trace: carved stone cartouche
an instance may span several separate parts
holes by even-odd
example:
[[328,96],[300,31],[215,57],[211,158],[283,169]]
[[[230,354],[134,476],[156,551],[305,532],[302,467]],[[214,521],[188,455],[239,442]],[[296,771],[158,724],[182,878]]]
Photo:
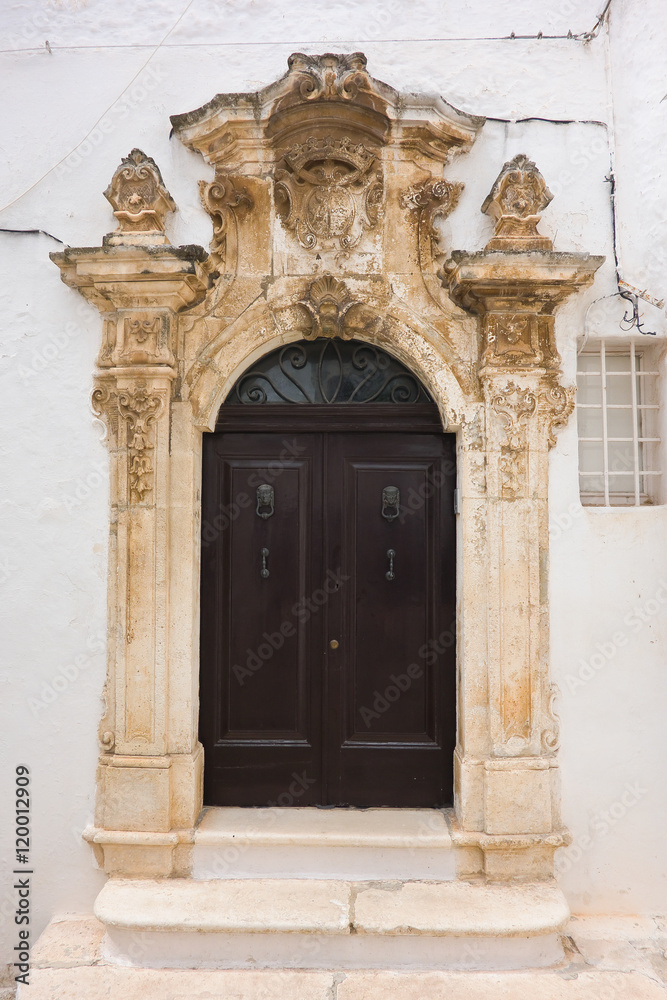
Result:
[[375,154],[360,143],[354,143],[346,136],[339,138],[328,135],[321,138],[310,136],[306,143],[297,143],[285,152],[282,166],[275,171],[275,195],[277,207],[284,226],[294,232],[301,246],[310,250],[331,248],[350,249],[359,243],[364,231],[377,225],[383,193],[382,174]]

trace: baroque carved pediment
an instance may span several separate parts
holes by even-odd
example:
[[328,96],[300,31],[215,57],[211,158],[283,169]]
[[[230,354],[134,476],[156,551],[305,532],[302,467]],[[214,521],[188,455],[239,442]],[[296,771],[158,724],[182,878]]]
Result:
[[348,138],[353,145],[379,148],[390,144],[414,152],[432,161],[443,163],[456,151],[469,149],[484,122],[483,118],[459,112],[440,97],[431,95],[402,94],[368,74],[365,54],[358,53],[311,55],[296,52],[289,57],[287,73],[281,79],[254,93],[217,95],[212,101],[197,110],[170,118],[175,133],[187,147],[199,151],[212,164],[238,167],[249,162],[275,163],[294,145],[307,143],[317,125],[317,137]]

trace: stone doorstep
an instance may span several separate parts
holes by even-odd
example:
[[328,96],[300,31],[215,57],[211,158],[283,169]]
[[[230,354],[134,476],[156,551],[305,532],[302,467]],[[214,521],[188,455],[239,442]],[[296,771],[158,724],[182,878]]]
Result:
[[141,880],[110,879],[95,901],[95,915],[107,928],[103,955],[114,964],[159,968],[198,967],[221,968],[460,968],[505,969],[546,967],[562,960],[563,954],[559,933],[569,917],[568,905],[555,883],[505,885],[480,882],[353,882],[283,878],[198,881],[187,879]]
[[384,808],[371,809],[263,808],[214,807],[206,810],[194,834],[193,873],[194,879],[274,877],[349,880],[407,879],[450,880],[456,878],[456,859],[446,819],[442,810],[432,809],[409,810]]
[[532,937],[562,930],[570,916],[566,900],[555,882],[523,883],[515,885],[474,882],[405,882],[377,883],[300,879],[238,879],[203,881],[184,879],[136,880],[110,879],[96,898],[94,915],[108,927],[145,931],[354,934],[420,934],[462,936]]

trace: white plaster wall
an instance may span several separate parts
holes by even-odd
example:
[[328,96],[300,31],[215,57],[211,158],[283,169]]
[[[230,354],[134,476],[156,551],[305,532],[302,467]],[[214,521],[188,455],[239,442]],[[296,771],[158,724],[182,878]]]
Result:
[[[566,309],[558,327],[567,371],[573,374],[575,346],[589,301],[614,292],[609,187],[610,150],[605,122],[611,127],[617,174],[620,253],[627,281],[664,295],[667,197],[659,183],[667,102],[661,104],[665,26],[660,0],[612,0],[610,40],[508,39],[509,33],[566,35],[594,27],[599,0],[461,0],[296,2],[187,0],[6,0],[0,14],[0,78],[5,82],[0,132],[1,228],[43,229],[72,246],[94,246],[113,225],[109,206],[101,195],[120,159],[136,144],[156,159],[180,210],[169,225],[173,243],[209,243],[210,223],[198,204],[196,181],[211,170],[169,136],[169,114],[198,108],[217,92],[256,89],[283,74],[290,51],[366,51],[371,73],[400,89],[438,92],[456,106],[491,118],[471,154],[452,163],[447,176],[467,183],[461,204],[447,224],[452,248],[482,248],[491,226],[478,209],[504,160],[520,151],[536,159],[556,197],[544,215],[543,227],[559,248],[604,253],[609,260],[589,294]],[[59,245],[45,236],[0,234],[1,302],[0,603],[2,607],[2,722],[0,732],[0,941],[9,943],[12,845],[7,812],[15,763],[26,762],[33,768],[34,807],[35,933],[56,910],[89,910],[102,881],[79,834],[92,815],[97,725],[105,667],[97,639],[104,634],[107,512],[104,444],[90,408],[91,374],[101,331],[99,315],[62,284],[47,255]],[[667,613],[662,607],[637,631],[618,623],[652,598],[667,567],[667,510],[583,511],[578,507],[575,424],[562,434],[552,464],[552,579],[553,670],[562,689],[564,814],[578,844],[597,821],[591,847],[567,854],[562,879],[574,909],[648,912],[665,908],[665,859],[659,843],[667,820],[663,773]],[[628,642],[585,684],[572,690],[567,676],[618,628],[628,631]],[[602,835],[598,813],[613,806],[641,773],[647,791]],[[49,705],[37,706],[58,676],[61,690]],[[573,509],[571,528],[555,519]],[[546,118],[574,124],[516,120]],[[651,316],[664,329],[663,312]]]

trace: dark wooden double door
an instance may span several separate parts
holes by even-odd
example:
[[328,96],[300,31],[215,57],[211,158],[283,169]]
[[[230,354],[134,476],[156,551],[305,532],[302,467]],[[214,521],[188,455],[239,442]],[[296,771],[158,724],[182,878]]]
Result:
[[427,807],[450,804],[452,795],[452,760],[455,737],[455,535],[453,499],[455,480],[454,436],[437,432],[437,415],[423,406],[421,419],[387,409],[381,418],[339,408],[291,410],[289,421],[283,406],[274,419],[264,412],[254,423],[246,408],[241,426],[230,416],[223,430],[205,436],[202,503],[201,738],[205,748],[205,802],[212,805],[326,805]]

